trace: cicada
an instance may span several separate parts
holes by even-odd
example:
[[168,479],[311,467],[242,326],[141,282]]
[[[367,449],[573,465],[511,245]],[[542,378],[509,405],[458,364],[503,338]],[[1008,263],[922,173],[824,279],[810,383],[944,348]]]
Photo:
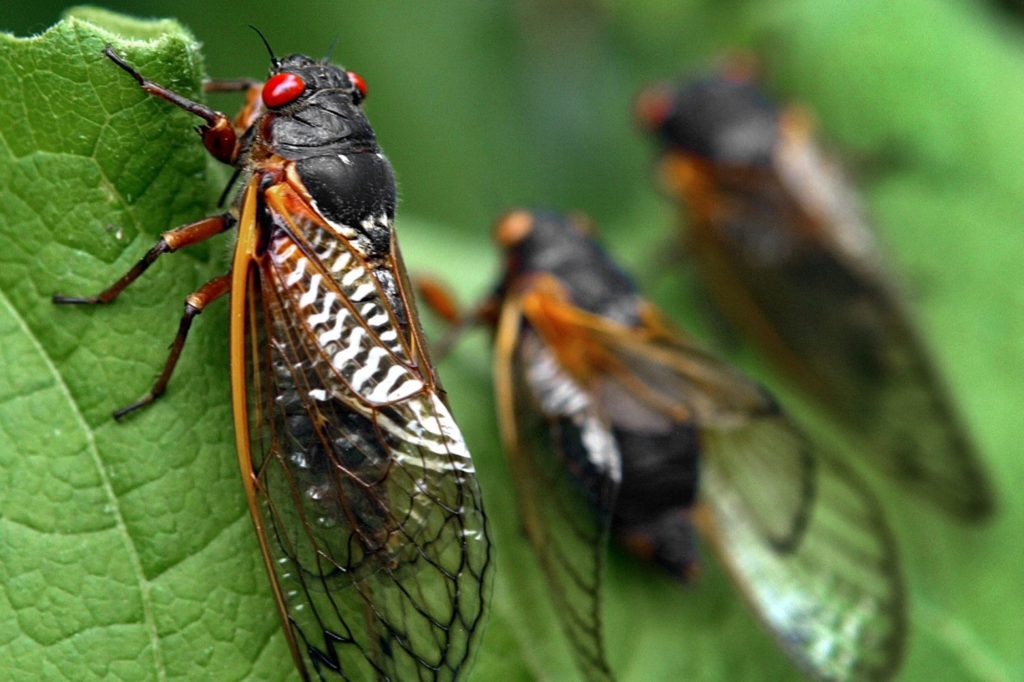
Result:
[[239,462],[248,505],[291,653],[302,678],[368,680],[454,679],[466,674],[481,632],[491,564],[487,525],[471,458],[449,409],[424,341],[393,226],[396,192],[392,170],[363,111],[367,85],[356,73],[299,54],[277,59],[269,48],[272,66],[266,83],[246,80],[209,82],[206,91],[244,91],[247,103],[234,120],[144,78],[108,46],[104,54],[148,92],[201,118],[201,140],[214,158],[234,166],[244,183],[230,211],[164,233],[155,246],[116,284],[91,298],[54,297],[57,303],[110,303],[160,256],[228,230],[236,231],[231,269],[190,295],[164,370],[149,394],[115,413],[117,418],[148,404],[163,393],[183,347],[193,318],[214,300],[230,292],[230,360],[233,414]]
[[588,223],[554,214],[516,210],[499,220],[494,234],[504,253],[505,271],[493,293],[466,319],[481,318],[494,324],[494,379],[502,440],[518,495],[523,525],[545,575],[555,609],[585,680],[611,680],[614,674],[605,656],[600,614],[600,589],[608,541],[611,537],[640,559],[656,564],[684,582],[694,577],[699,559],[694,530],[704,531],[754,610],[790,657],[814,678],[832,680],[882,680],[892,675],[900,663],[904,632],[903,588],[896,550],[882,510],[860,481],[840,463],[818,452],[766,390],[674,330],[589,235]]
[[722,72],[683,86],[655,85],[643,92],[636,103],[639,120],[661,145],[660,177],[667,193],[678,201],[690,220],[685,246],[722,318],[745,334],[817,405],[858,438],[877,464],[952,515],[974,521],[990,515],[995,502],[974,446],[916,328],[857,199],[835,163],[819,148],[808,114],[797,106],[782,111],[759,90],[749,70],[733,64]]

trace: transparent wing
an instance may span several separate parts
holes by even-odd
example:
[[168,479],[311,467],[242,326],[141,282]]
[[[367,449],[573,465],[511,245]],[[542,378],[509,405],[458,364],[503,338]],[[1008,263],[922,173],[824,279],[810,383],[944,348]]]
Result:
[[803,440],[783,419],[755,421],[742,429],[708,432],[706,465],[703,472],[703,499],[710,512],[711,538],[746,597],[779,642],[805,670],[819,680],[882,680],[891,678],[900,662],[905,629],[902,586],[894,544],[878,503],[854,474],[831,459],[816,456],[812,486],[813,496],[800,520],[801,533],[791,542],[779,542],[775,535],[763,531],[764,519],[779,515],[772,500],[784,500],[793,488],[793,472],[778,455],[807,448]]
[[538,290],[524,296],[524,312],[527,318],[558,351],[563,361],[576,368],[575,372],[596,386],[611,382],[645,402],[652,409],[672,415],[681,421],[693,421],[702,426],[731,423],[748,418],[750,414],[777,413],[779,409],[772,397],[756,383],[672,330],[662,322],[654,308],[647,305],[641,306],[641,321],[638,327],[628,327],[606,318],[591,314]]
[[642,329],[629,329],[563,304],[546,302],[545,316],[556,319],[560,337],[589,338],[590,349],[576,343],[574,348],[604,381],[613,381],[644,400],[652,409],[695,424],[701,434],[702,456],[701,492],[709,534],[756,612],[792,657],[816,678],[833,680],[882,680],[899,665],[904,634],[903,595],[895,548],[881,510],[872,496],[850,472],[815,451],[767,393],[739,373],[671,333],[650,315]]
[[950,513],[969,519],[983,518],[994,508],[993,496],[977,453],[896,289],[887,277],[878,248],[847,185],[810,139],[791,134],[779,143],[773,173],[745,174],[725,169],[709,170],[709,188],[701,202],[693,202],[695,224],[690,236],[694,254],[701,262],[708,284],[727,313],[798,383],[867,443],[868,456],[885,470]]
[[404,295],[385,286],[402,280],[392,260],[390,277],[378,276],[357,250],[310,216],[294,211],[273,216],[275,223],[289,227],[275,233],[250,277],[250,403],[253,474],[265,539],[294,644],[310,673],[323,678],[411,680],[455,679],[467,669],[481,630],[489,579],[490,545],[473,466],[460,434],[434,382]]
[[588,680],[613,680],[605,655],[600,610],[600,591],[615,496],[620,482],[621,464],[612,434],[595,407],[592,397],[561,368],[552,353],[532,328],[524,325],[517,299],[505,302],[497,332],[495,358],[495,378],[504,447],[517,490],[524,530],[541,564],[556,612],[582,674]]

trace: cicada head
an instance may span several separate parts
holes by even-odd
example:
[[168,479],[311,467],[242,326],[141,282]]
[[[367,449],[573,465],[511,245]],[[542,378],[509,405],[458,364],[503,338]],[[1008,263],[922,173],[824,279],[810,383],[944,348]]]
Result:
[[593,238],[591,224],[556,212],[517,209],[506,213],[496,224],[494,235],[505,256],[505,273],[498,292],[506,293],[517,288],[530,278],[547,275],[558,280],[572,304],[584,310],[609,317],[625,324],[635,324],[637,294],[633,281],[612,262]]
[[375,135],[361,107],[367,91],[365,81],[357,74],[301,54],[294,54],[279,60],[273,59],[270,75],[262,88],[262,101],[265,112],[261,128],[265,141],[283,158],[294,159],[309,155],[311,150],[344,152],[375,151],[377,147]]
[[667,149],[697,156],[710,162],[745,165],[752,164],[759,165],[769,163],[777,139],[779,112],[749,78],[726,75],[714,75],[680,87],[663,83],[650,86],[641,92],[636,101],[635,113],[640,125],[656,136]]

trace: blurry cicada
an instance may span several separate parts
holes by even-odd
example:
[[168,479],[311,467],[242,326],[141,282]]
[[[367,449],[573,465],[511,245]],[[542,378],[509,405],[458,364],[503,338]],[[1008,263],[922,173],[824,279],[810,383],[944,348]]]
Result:
[[502,439],[518,494],[524,527],[543,568],[557,612],[580,669],[588,681],[613,678],[603,650],[598,598],[609,535],[637,556],[660,566],[683,581],[694,575],[697,559],[694,528],[705,532],[757,614],[792,659],[816,679],[876,680],[889,678],[900,662],[904,632],[902,583],[890,531],[876,501],[847,469],[816,452],[767,391],[670,329],[634,285],[587,234],[583,225],[553,214],[514,211],[498,222],[495,237],[505,253],[505,273],[494,293],[476,313],[495,323],[494,371]]
[[686,247],[711,295],[726,318],[749,337],[810,397],[860,438],[877,463],[951,514],[967,519],[981,519],[990,513],[995,502],[971,441],[922,343],[851,189],[814,141],[808,117],[798,109],[780,111],[754,86],[749,69],[733,68],[683,86],[651,85],[636,102],[639,120],[662,144],[660,175],[666,190],[684,206],[689,219]]
[[354,680],[454,679],[466,673],[480,634],[491,551],[472,461],[447,405],[424,343],[393,227],[396,191],[391,169],[361,108],[367,89],[359,75],[299,54],[273,60],[268,81],[217,81],[206,84],[207,91],[245,91],[246,105],[234,120],[145,79],[108,47],[104,54],[136,80],[144,90],[202,118],[200,133],[212,156],[235,167],[245,182],[231,211],[167,232],[139,263],[112,287],[90,298],[54,297],[58,303],[109,303],[160,256],[232,228],[238,231],[231,270],[190,295],[167,364],[151,392],[115,414],[118,418],[149,403],[163,392],[184,344],[192,319],[214,300],[230,291],[230,366],[237,451],[251,514],[293,658],[303,679],[337,677]]

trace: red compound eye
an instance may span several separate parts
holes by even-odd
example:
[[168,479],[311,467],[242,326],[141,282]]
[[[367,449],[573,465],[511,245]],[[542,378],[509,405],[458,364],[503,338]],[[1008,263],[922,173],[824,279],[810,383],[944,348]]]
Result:
[[634,103],[634,112],[641,126],[655,132],[672,115],[673,103],[672,92],[668,86],[660,85],[652,85],[641,91]]
[[352,71],[348,71],[347,74],[352,83],[361,95],[360,100],[365,99],[367,95],[367,85],[363,78],[358,74]]
[[262,91],[262,100],[267,107],[274,108],[286,105],[299,97],[304,91],[306,86],[302,78],[292,73],[280,73],[270,78],[264,85]]

